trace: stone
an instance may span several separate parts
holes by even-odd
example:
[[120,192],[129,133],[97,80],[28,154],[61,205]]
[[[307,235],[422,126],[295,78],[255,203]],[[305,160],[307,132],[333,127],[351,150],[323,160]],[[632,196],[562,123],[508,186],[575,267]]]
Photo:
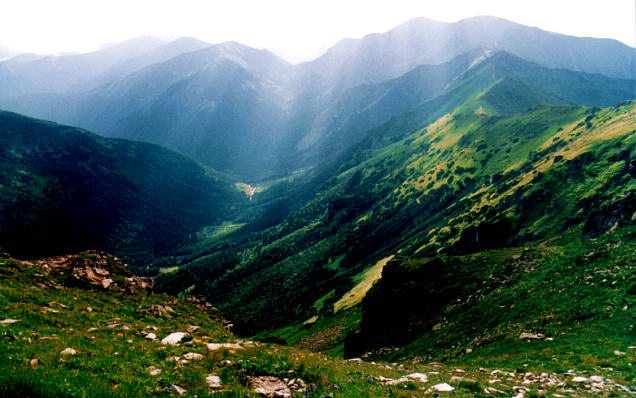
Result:
[[546,338],[544,337],[546,336],[540,333],[533,333],[523,332],[519,337],[519,339],[526,340],[538,340]]
[[160,374],[162,370],[154,366],[151,366],[147,368],[151,376],[155,376]]
[[615,350],[614,353],[614,355],[618,356],[622,356],[626,354],[627,353],[617,350]]
[[177,385],[172,384],[171,387],[179,396],[183,396],[188,391],[183,388]]
[[105,278],[101,280],[102,287],[105,289],[107,289],[113,282],[113,280],[109,278]]
[[151,333],[146,334],[145,337],[147,339],[152,340],[156,340],[157,338],[156,334],[151,332]]
[[184,354],[183,357],[188,360],[199,360],[203,359],[203,355],[202,355],[198,353],[189,352]]
[[604,381],[604,378],[602,376],[594,375],[593,376],[589,376],[591,377],[589,378],[591,382],[600,383]]
[[272,376],[261,376],[257,377],[248,377],[250,388],[256,393],[269,398],[280,397],[288,398],[292,396],[291,391],[287,385],[282,380]]
[[209,387],[213,389],[217,389],[221,388],[221,381],[220,377],[212,374],[209,374],[205,379],[208,386]]
[[363,362],[361,358],[351,358],[347,360],[350,362],[357,363],[361,363]]
[[244,348],[239,344],[235,343],[208,343],[207,346],[208,350],[215,351],[213,350],[228,349],[240,349]]
[[589,379],[585,377],[581,376],[576,376],[572,378],[572,381],[578,383],[588,383],[589,381]]
[[427,383],[428,381],[428,377],[426,374],[420,373],[413,373],[406,376],[406,377],[420,382],[423,383]]
[[9,318],[8,319],[0,320],[0,325],[8,325],[13,324],[21,321],[17,319],[13,319]]
[[454,390],[454,387],[453,387],[446,383],[441,383],[433,386],[432,387],[433,390],[441,392],[449,392]]
[[182,332],[174,332],[165,337],[161,340],[161,343],[165,345],[171,345],[175,346],[179,344],[184,337],[185,337],[186,333]]
[[68,347],[66,348],[59,353],[62,355],[76,355],[77,351],[75,349]]

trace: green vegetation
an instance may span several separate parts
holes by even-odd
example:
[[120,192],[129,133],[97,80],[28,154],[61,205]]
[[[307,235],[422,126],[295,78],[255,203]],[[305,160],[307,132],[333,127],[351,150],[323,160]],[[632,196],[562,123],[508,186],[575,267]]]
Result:
[[214,225],[233,217],[240,206],[240,195],[234,190],[229,180],[189,159],[155,145],[104,139],[86,131],[28,118],[8,112],[0,112],[0,248],[15,255],[34,257],[87,249],[103,249],[121,256],[135,266],[136,271],[147,272],[155,259],[174,253],[177,248],[194,239],[190,235],[206,225]]

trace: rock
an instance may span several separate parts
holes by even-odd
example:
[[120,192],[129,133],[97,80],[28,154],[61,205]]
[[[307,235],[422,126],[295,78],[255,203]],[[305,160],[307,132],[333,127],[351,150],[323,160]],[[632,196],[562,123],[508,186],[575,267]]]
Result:
[[357,363],[361,363],[363,362],[361,358],[351,358],[347,360],[350,362]]
[[203,359],[203,355],[202,355],[198,353],[189,352],[189,353],[184,354],[183,357],[188,360],[199,360]]
[[577,376],[572,378],[572,381],[578,383],[588,383],[589,381],[589,379],[585,377],[581,376]]
[[519,339],[526,340],[538,340],[546,338],[544,337],[546,336],[540,333],[533,333],[523,332],[519,337]]
[[30,366],[33,368],[37,367],[38,363],[39,365],[39,360],[36,358],[32,358],[30,361]]
[[0,320],[0,325],[8,325],[13,324],[21,321],[17,319],[13,319],[7,318],[9,319]]
[[177,385],[172,384],[171,387],[179,396],[182,396],[188,391],[183,388]]
[[220,377],[212,374],[209,374],[205,379],[208,386],[213,389],[217,389],[221,388],[221,381]]
[[149,307],[143,310],[142,311],[142,312],[157,316],[162,316],[166,317],[171,318],[174,311],[171,307],[167,305],[154,304]]
[[156,340],[157,338],[157,336],[153,333],[152,332],[145,335],[146,340],[147,339],[152,340]]
[[101,280],[102,287],[105,289],[107,289],[113,282],[113,280],[109,278],[105,278]]
[[615,350],[614,353],[614,355],[618,356],[622,356],[626,354],[627,353],[617,350]]
[[186,333],[182,332],[174,332],[165,337],[161,340],[161,343],[165,345],[171,345],[175,346],[178,345],[181,340],[185,337]]
[[604,381],[604,378],[602,376],[594,375],[589,378],[591,382],[600,383]]
[[240,349],[244,348],[239,344],[235,343],[208,343],[207,346],[208,350],[215,351],[213,350],[228,349]]
[[68,347],[66,348],[59,353],[62,355],[76,355],[77,351],[75,349]]
[[146,369],[149,371],[150,376],[155,376],[160,374],[162,370],[154,366],[151,366]]
[[256,393],[269,398],[278,397],[283,397],[287,398],[292,396],[291,391],[283,381],[273,376],[261,376],[257,377],[248,377],[250,388]]
[[406,376],[408,378],[424,383],[428,382],[428,377],[426,374],[420,373],[413,373]]
[[199,329],[201,327],[193,325],[188,325],[188,332],[193,332]]
[[453,387],[446,383],[441,383],[433,386],[432,387],[433,390],[441,392],[449,392],[454,390],[454,387]]

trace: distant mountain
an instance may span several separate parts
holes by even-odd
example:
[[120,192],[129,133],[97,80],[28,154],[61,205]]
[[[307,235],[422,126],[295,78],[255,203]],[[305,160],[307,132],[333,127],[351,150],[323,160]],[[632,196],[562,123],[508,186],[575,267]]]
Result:
[[[35,256],[73,251],[91,248],[111,251],[123,257],[138,267],[188,241],[189,236],[204,226],[217,224],[232,217],[232,210],[242,198],[236,193],[231,183],[212,171],[183,156],[157,146],[123,140],[105,139],[83,130],[28,118],[12,113],[0,112],[0,248],[19,256]],[[39,241],[37,249],[32,245]]]
[[475,48],[506,51],[532,62],[548,67],[603,74],[610,77],[634,79],[636,60],[635,50],[615,40],[607,39],[581,38],[548,32],[495,17],[482,16],[470,18],[454,23],[440,22],[424,18],[414,19],[385,33],[371,34],[361,39],[345,39],[338,43],[319,58],[300,66],[307,75],[320,80],[324,88],[349,87],[367,83],[375,83],[396,77],[419,65],[442,63]]
[[161,40],[150,37],[141,37],[106,47],[92,53],[67,55],[38,57],[29,61],[23,58],[20,63],[12,62],[0,62],[0,98],[8,98],[27,95],[64,92],[75,86],[86,82],[104,72],[114,65],[164,44]]
[[[522,111],[524,106],[540,103],[568,103],[589,106],[609,106],[635,97],[634,49],[611,40],[580,38],[554,34],[493,17],[476,17],[453,23],[443,23],[421,18],[410,21],[386,33],[370,35],[358,40],[343,40],[313,62],[291,65],[267,51],[257,50],[231,42],[212,45],[188,38],[146,49],[138,55],[100,66],[99,74],[77,80],[77,74],[67,73],[58,81],[50,67],[45,80],[55,86],[43,94],[22,95],[34,81],[27,73],[33,65],[47,65],[53,58],[11,60],[0,63],[0,77],[3,69],[27,74],[24,79],[7,79],[6,97],[0,96],[0,107],[24,114],[82,127],[106,136],[141,140],[159,144],[180,152],[216,169],[253,181],[289,176],[298,171],[319,167],[361,140],[369,131],[417,106],[419,118],[408,118],[410,123],[428,124],[506,76],[528,87],[529,98],[509,98],[499,107],[502,113]],[[79,68],[83,57],[60,57],[64,64]],[[98,59],[98,52],[85,56],[93,60]]]

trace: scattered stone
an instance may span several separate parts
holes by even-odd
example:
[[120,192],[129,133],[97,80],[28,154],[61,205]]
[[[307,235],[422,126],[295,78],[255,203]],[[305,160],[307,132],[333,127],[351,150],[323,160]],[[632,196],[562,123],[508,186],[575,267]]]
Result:
[[59,353],[62,355],[76,355],[77,351],[75,349],[68,347],[66,348]]
[[604,381],[604,378],[602,376],[594,375],[589,378],[589,379],[591,382],[600,383]]
[[578,383],[588,383],[589,381],[589,379],[585,377],[581,376],[576,376],[572,378],[572,381]]
[[188,325],[188,332],[193,332],[199,329],[201,327],[193,325]]
[[146,309],[142,311],[144,312],[152,315],[159,316],[164,316],[170,318],[173,316],[171,314],[175,312],[171,307],[167,305],[154,304],[149,307]]
[[105,278],[101,280],[101,283],[104,289],[107,289],[113,282],[113,280],[109,278]]
[[291,391],[287,385],[281,380],[272,376],[261,376],[257,377],[248,377],[250,388],[256,393],[269,398],[280,397],[288,398],[292,396]]
[[614,355],[618,356],[622,356],[626,354],[627,353],[617,350],[615,350],[614,353]]
[[406,377],[420,382],[423,383],[427,383],[428,381],[428,377],[426,374],[420,373],[413,373],[406,376]]
[[526,340],[540,340],[545,338],[545,335],[544,335],[540,333],[533,333],[523,332],[519,337],[519,339]]
[[472,353],[473,350],[471,348],[467,348],[465,351],[466,354]]
[[347,360],[350,362],[357,363],[361,363],[364,361],[360,358],[351,358]]
[[220,377],[212,374],[209,374],[205,379],[208,386],[213,389],[220,389],[221,387],[221,381]]
[[185,337],[186,333],[182,332],[174,332],[165,337],[161,340],[161,343],[165,345],[171,345],[175,346],[179,344],[184,337]]
[[92,312],[93,309],[90,307],[86,307],[86,311],[88,312]]
[[34,368],[39,364],[39,360],[36,358],[32,358],[30,361],[30,365],[33,369]]
[[484,390],[487,394],[492,394],[505,395],[505,392],[502,391],[494,388],[492,387],[485,387]]
[[184,354],[183,357],[188,360],[199,360],[203,359],[203,355],[202,355],[198,353],[189,352],[189,353]]
[[153,340],[153,341],[157,339],[157,336],[153,333],[152,332],[145,335],[145,337],[146,339]]
[[188,391],[183,388],[177,385],[172,384],[171,387],[179,396],[183,396]]
[[446,383],[441,383],[433,386],[432,387],[433,390],[441,392],[449,392],[454,390],[454,387],[453,387]]
[[235,343],[208,343],[207,346],[208,350],[215,351],[213,350],[228,349],[240,349],[244,348],[239,344]]
[[17,319],[13,319],[7,318],[9,319],[0,320],[0,325],[8,325],[13,324],[21,321]]
[[146,369],[148,370],[150,375],[153,376],[159,375],[162,371],[162,370],[154,366],[151,366]]

